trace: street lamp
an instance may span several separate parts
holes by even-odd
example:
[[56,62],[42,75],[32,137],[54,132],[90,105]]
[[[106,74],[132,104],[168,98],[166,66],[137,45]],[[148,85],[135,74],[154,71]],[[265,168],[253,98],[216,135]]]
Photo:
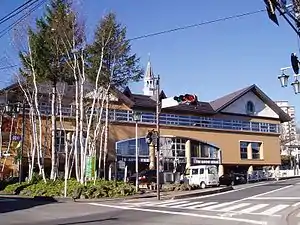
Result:
[[[288,85],[289,75],[288,75],[284,72],[292,67],[284,67],[286,68],[281,68],[281,74],[282,75],[278,76],[279,82],[280,80],[281,87],[287,87]],[[295,78],[293,82],[292,81],[291,85],[293,88],[295,94],[299,94],[300,92],[300,83],[298,79],[299,74],[294,74],[294,78]]]
[[138,123],[141,119],[141,114],[142,116],[141,112],[134,111],[133,114],[133,119],[135,122],[135,137],[136,141],[135,145],[136,151],[136,164],[135,168],[136,172],[136,193],[138,190],[139,186],[138,182],[139,174],[138,175],[139,170],[138,167],[139,159],[138,155],[139,156],[138,139]]
[[4,112],[9,115],[13,117],[15,117],[20,113],[21,105],[22,107],[22,129],[21,146],[21,151],[19,154],[19,183],[23,182],[22,181],[22,174],[23,150],[24,146],[25,130],[25,101],[22,102],[24,103],[10,103],[8,102],[5,106]]
[[[291,62],[292,66],[290,67],[281,68],[281,75],[277,77],[280,81],[282,87],[287,87],[288,83],[289,75],[288,75],[284,72],[289,69],[293,69],[294,73],[294,80],[291,84],[291,85],[293,88],[295,94],[299,94],[300,92],[300,81],[298,80],[299,74],[299,63],[298,59],[295,54],[292,54],[291,57]],[[299,165],[298,167],[299,162],[299,158],[298,149],[297,150],[296,160],[297,162],[297,174],[299,170]],[[290,121],[289,123],[289,136],[290,146],[291,144],[291,133]],[[288,107],[287,109],[289,109]]]

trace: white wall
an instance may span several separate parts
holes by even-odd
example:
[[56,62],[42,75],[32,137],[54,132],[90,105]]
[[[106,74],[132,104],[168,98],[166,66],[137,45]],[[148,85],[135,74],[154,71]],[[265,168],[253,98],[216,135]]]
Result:
[[268,106],[259,98],[252,92],[249,92],[234,102],[222,111],[223,112],[241,114],[245,114],[246,116],[246,105],[248,101],[252,101],[255,107],[255,111],[254,115],[257,116],[273,118],[279,118],[279,116]]

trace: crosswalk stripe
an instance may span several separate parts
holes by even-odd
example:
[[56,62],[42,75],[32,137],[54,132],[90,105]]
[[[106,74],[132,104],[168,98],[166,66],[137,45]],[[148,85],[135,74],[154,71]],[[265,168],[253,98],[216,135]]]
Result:
[[241,208],[245,207],[250,205],[252,203],[239,203],[241,204],[232,205],[234,206],[227,207],[223,209],[219,209],[219,210],[224,212],[228,212]]
[[217,204],[219,202],[208,202],[198,205],[196,205],[188,207],[185,208],[189,209],[195,209],[200,208],[206,206]]
[[151,202],[137,203],[140,205],[149,206],[153,206],[162,204],[169,203],[177,202],[179,200],[164,200],[166,201]]
[[226,203],[222,203],[217,205],[210,206],[203,208],[200,209],[205,210],[213,210],[217,208],[222,208],[224,205],[224,207],[235,203],[233,202],[224,202]]
[[203,202],[190,202],[188,203],[182,204],[175,206],[171,206],[171,208],[182,208],[194,205],[202,203]]
[[167,206],[177,205],[189,202],[190,201],[180,201],[178,202],[174,202],[163,204],[159,204],[156,206],[163,207],[169,207]]
[[273,215],[273,214],[282,210],[290,206],[288,205],[280,204],[278,205],[273,207],[266,210],[259,214],[268,215]]
[[244,209],[239,212],[243,213],[251,213],[255,211],[263,208],[269,205],[270,204],[258,204],[256,205],[255,205],[251,207]]

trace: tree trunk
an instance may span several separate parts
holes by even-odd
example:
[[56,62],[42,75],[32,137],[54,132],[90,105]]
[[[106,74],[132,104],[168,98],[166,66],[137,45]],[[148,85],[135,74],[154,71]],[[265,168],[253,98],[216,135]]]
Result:
[[53,82],[52,89],[52,106],[51,104],[52,112],[51,119],[52,125],[51,140],[52,138],[51,157],[51,172],[50,179],[55,180],[57,176],[57,161],[56,142],[56,129],[57,131],[56,124],[56,82]]
[[[78,80],[76,80],[75,85],[75,117],[76,121],[75,122],[75,131],[74,144],[74,148],[75,172],[77,181],[80,181],[79,161],[78,156],[78,146],[79,128],[79,115],[80,117],[79,104],[78,100],[79,94],[79,85]],[[73,163],[72,164],[73,166]]]
[[99,150],[99,158],[98,173],[98,178],[101,178],[101,169],[102,163],[103,147],[103,139],[105,130],[105,126],[103,126],[101,133],[100,139]]
[[79,101],[80,109],[80,119],[79,123],[80,127],[80,132],[79,136],[80,142],[80,179],[81,184],[85,183],[84,182],[85,172],[85,165],[84,144],[83,124],[84,122],[84,114],[85,114],[83,105],[84,91],[84,82],[81,78],[80,89],[80,97]]
[[107,96],[109,96],[107,93],[106,100],[106,106],[105,123],[105,131],[104,148],[104,155],[103,159],[104,165],[104,179],[106,179],[106,163],[108,151],[108,132],[109,116],[109,97]]

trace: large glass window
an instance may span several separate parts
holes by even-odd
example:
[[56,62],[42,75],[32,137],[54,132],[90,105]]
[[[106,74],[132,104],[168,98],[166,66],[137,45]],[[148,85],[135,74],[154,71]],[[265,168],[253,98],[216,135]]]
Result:
[[200,144],[200,142],[198,141],[191,141],[191,157],[201,157]]
[[[130,155],[135,155],[136,151],[135,144],[135,139],[130,139],[128,140],[121,141],[117,143],[116,144],[116,150],[118,155],[125,155],[123,156]],[[145,140],[145,138],[140,138],[139,137],[138,142],[139,155],[149,155],[149,148]]]
[[261,143],[257,142],[253,142],[251,143],[252,153],[252,159],[260,159],[260,151]]
[[248,159],[248,154],[247,147],[248,149],[249,142],[240,142],[240,158],[243,159]]
[[176,150],[175,151],[176,156],[177,154],[177,157],[185,157],[185,147],[187,140],[188,139],[176,138],[175,139],[175,143],[173,143],[172,149]]
[[201,157],[204,158],[209,158],[209,146],[205,144],[201,144]]

